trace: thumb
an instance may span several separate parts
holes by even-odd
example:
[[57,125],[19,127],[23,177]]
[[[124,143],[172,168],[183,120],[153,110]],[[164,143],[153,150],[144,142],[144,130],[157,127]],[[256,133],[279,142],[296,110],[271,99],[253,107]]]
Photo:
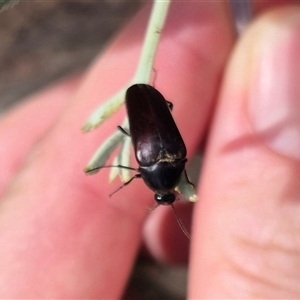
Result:
[[227,70],[208,145],[207,154],[200,187],[200,199],[195,211],[192,247],[189,299],[218,298],[300,298],[299,278],[300,242],[300,88],[299,82],[300,74],[299,54],[300,50],[300,11],[299,7],[276,10],[261,17],[248,31],[240,42],[235,52]]

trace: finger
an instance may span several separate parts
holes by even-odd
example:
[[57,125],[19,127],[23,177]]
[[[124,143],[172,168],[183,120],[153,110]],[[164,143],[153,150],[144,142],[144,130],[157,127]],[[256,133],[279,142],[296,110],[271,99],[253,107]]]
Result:
[[300,73],[298,58],[300,47],[300,7],[294,7],[275,11],[264,16],[252,25],[239,44],[228,67],[209,141],[200,190],[200,199],[195,208],[189,294],[189,299],[234,298],[300,298],[299,280],[300,276],[298,265],[299,257],[299,201],[300,197],[299,182],[300,167],[299,160],[300,127],[299,120],[299,101],[300,91],[298,81]]
[[48,131],[55,123],[69,101],[81,79],[78,75],[25,100],[25,102],[14,108],[3,116],[0,123],[0,152],[1,162],[0,185],[0,198],[4,193],[15,175],[21,167],[32,148],[46,135]]
[[[86,177],[83,172],[84,165],[102,141],[109,136],[121,121],[122,113],[93,133],[82,135],[80,131],[81,123],[99,104],[99,98],[103,101],[121,88],[129,79],[136,65],[147,14],[144,10],[110,48],[103,57],[96,62],[87,75],[85,81],[66,112],[44,140],[32,151],[26,165],[15,181],[6,197],[2,202],[0,224],[1,239],[0,258],[0,284],[3,288],[1,297],[50,297],[55,298],[70,297],[95,298],[99,297],[113,299],[119,298],[128,279],[140,242],[142,225],[147,213],[146,208],[153,204],[152,193],[140,182],[119,192],[119,196],[112,199],[107,196],[115,188],[107,185],[107,172],[103,171],[98,176]],[[193,128],[201,128],[203,132],[211,108],[220,70],[220,63],[224,62],[227,52],[223,51],[217,56],[217,60],[211,60],[210,42],[217,37],[226,35],[224,49],[229,49],[231,34],[225,25],[227,19],[223,3],[196,2],[189,5],[182,3],[174,3],[159,54],[156,69],[161,79],[157,79],[157,86],[166,86],[163,92],[169,100],[176,99],[175,115],[180,116],[179,123],[191,151],[195,151],[201,135],[198,131],[193,138],[190,133]],[[207,86],[203,87],[198,85],[199,75],[207,78]],[[209,47],[201,52],[196,51],[203,42]],[[199,35],[204,40],[196,40]],[[207,34],[201,33],[204,27]]]

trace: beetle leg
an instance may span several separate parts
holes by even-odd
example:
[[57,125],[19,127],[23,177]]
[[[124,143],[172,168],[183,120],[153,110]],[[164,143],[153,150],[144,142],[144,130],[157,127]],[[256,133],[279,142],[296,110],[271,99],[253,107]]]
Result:
[[173,109],[173,103],[167,100],[165,100],[171,112]]
[[189,180],[186,170],[184,170],[185,175],[187,182],[195,188],[195,185]]
[[117,126],[118,130],[119,130],[124,134],[130,137],[130,134],[126,131],[120,126]]
[[141,178],[141,174],[137,174],[133,176],[130,180],[126,182],[116,190],[112,193],[108,196],[110,197],[121,189],[127,185],[133,180],[136,178]]

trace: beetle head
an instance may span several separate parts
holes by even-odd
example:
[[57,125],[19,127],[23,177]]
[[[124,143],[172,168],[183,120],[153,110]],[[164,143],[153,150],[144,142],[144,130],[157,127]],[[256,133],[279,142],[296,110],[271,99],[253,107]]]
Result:
[[176,197],[174,193],[168,193],[164,194],[155,194],[154,197],[158,205],[172,205],[176,199]]

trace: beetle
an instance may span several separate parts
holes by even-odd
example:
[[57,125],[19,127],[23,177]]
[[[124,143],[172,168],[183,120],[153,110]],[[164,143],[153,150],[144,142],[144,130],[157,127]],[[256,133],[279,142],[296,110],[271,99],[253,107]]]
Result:
[[172,208],[178,223],[185,235],[189,238],[191,237],[178,217],[173,205],[176,199],[176,194],[175,189],[180,181],[183,174],[187,183],[195,187],[189,180],[186,173],[185,167],[187,160],[186,156],[187,154],[185,144],[172,116],[171,111],[173,106],[171,102],[167,101],[159,91],[150,85],[146,84],[135,84],[128,88],[126,92],[125,101],[128,117],[130,134],[120,126],[118,126],[119,130],[125,134],[131,137],[136,160],[140,167],[136,168],[120,165],[102,166],[90,169],[85,169],[86,173],[94,173],[94,171],[103,168],[117,167],[136,171],[137,173],[109,196],[111,196],[136,178],[142,178],[147,186],[154,192],[154,198],[158,205],[170,205]]
[[158,205],[170,205],[175,201],[176,197],[174,190],[178,184],[182,173],[185,172],[185,165],[187,161],[186,155],[187,153],[185,145],[180,133],[171,114],[172,104],[166,100],[160,92],[149,84],[135,84],[127,89],[125,100],[129,123],[130,132],[136,160],[139,165],[138,169],[134,169],[138,172],[128,183],[135,178],[142,178],[147,186],[155,193],[154,197]]
[[194,187],[187,177],[185,166],[187,160],[186,156],[187,152],[184,142],[172,116],[171,111],[173,106],[171,102],[167,101],[159,91],[150,85],[146,84],[134,84],[126,90],[125,101],[128,117],[130,134],[120,126],[118,126],[119,130],[125,134],[131,137],[135,155],[139,167],[135,168],[119,165],[102,166],[85,170],[86,173],[93,174],[98,169],[115,167],[133,170],[137,172],[130,180],[126,182],[110,195],[111,196],[136,178],[142,178],[147,186],[154,191],[154,198],[158,205],[172,205],[176,199],[176,194],[175,189],[180,181],[183,173],[186,183]]

